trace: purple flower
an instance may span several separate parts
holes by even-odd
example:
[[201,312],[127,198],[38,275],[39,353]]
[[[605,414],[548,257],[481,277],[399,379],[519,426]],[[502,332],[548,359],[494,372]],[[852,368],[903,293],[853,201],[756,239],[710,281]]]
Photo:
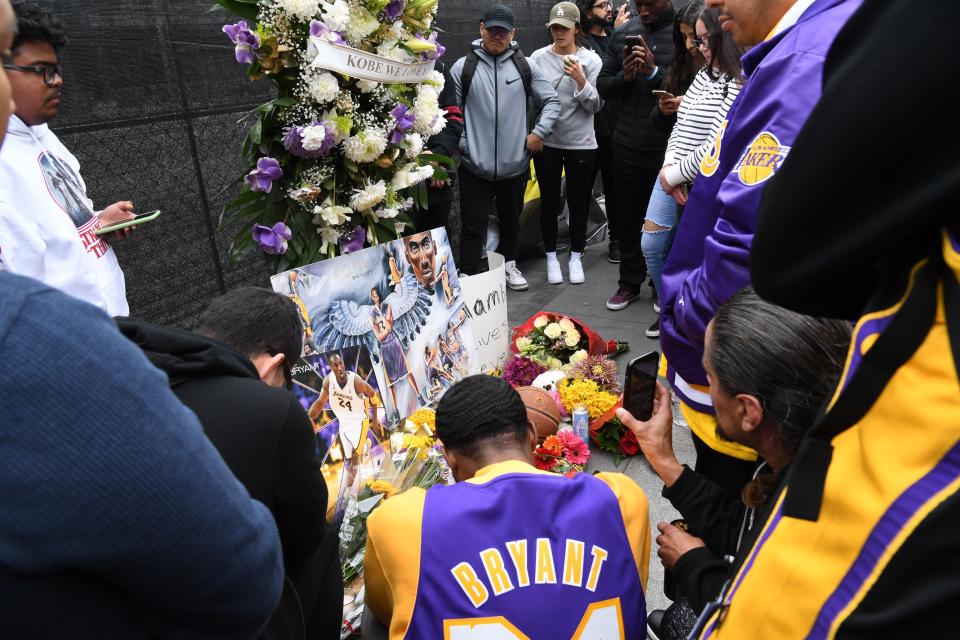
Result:
[[359,250],[364,248],[365,238],[365,230],[360,226],[356,226],[353,230],[348,233],[341,235],[338,241],[341,253],[344,254]]
[[[306,158],[317,158],[326,155],[336,144],[336,138],[333,125],[314,121],[311,125],[303,126],[296,126],[285,128],[282,143],[286,150],[297,157]],[[324,136],[318,145],[319,135],[322,131]],[[308,149],[304,146],[305,142],[308,146],[316,148]]]
[[289,227],[282,222],[277,222],[272,228],[259,224],[254,224],[252,234],[254,240],[264,252],[273,255],[284,254],[287,250],[287,243],[292,238],[292,233]]
[[432,51],[428,51],[421,54],[421,61],[436,60],[440,58],[445,53],[445,47],[437,41],[438,32],[432,32],[429,38],[423,38],[422,34],[417,34],[416,38],[435,45],[436,49]]
[[390,20],[395,21],[402,15],[404,8],[405,0],[391,0],[383,11],[384,16]]
[[505,363],[502,378],[515,387],[525,386],[529,386],[537,376],[546,371],[545,367],[530,359],[522,356],[515,356]]
[[323,39],[333,43],[341,44],[345,44],[345,43],[340,33],[332,30],[328,26],[322,22],[317,20],[312,20],[310,24],[310,36]]
[[254,55],[259,48],[260,44],[259,36],[249,30],[246,21],[241,21],[232,25],[225,25],[222,29],[228,36],[235,45],[235,55],[238,63],[247,64],[252,64],[254,61]]
[[283,173],[277,160],[270,157],[263,157],[258,160],[256,169],[248,173],[245,177],[245,179],[251,191],[267,193],[271,191],[273,182],[282,177]]
[[402,139],[403,134],[412,128],[416,118],[414,114],[403,104],[399,104],[390,112],[395,121],[395,126],[392,132],[390,140],[391,144],[398,144]]

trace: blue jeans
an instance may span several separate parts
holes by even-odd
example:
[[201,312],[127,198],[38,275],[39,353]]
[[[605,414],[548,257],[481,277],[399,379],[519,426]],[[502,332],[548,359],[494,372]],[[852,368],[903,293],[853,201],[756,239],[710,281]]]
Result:
[[659,296],[661,289],[661,276],[672,233],[677,222],[677,203],[671,195],[665,194],[657,178],[652,190],[644,219],[665,228],[653,231],[644,230],[641,242],[641,249],[656,290]]

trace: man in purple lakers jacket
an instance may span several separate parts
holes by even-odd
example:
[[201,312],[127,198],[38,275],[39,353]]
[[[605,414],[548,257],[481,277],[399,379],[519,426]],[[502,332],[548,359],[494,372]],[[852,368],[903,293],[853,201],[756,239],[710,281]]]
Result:
[[424,491],[415,488],[389,500],[369,517],[365,565],[366,607],[388,628],[391,640],[481,637],[546,639],[591,638],[639,638],[645,636],[645,587],[650,541],[647,499],[637,485],[621,474],[579,474],[572,478],[538,470],[532,465],[536,433],[517,392],[501,379],[480,375],[466,378],[446,392],[437,409],[436,430],[457,483]]
[[737,291],[750,284],[749,257],[761,195],[767,181],[774,176],[789,153],[794,140],[821,95],[824,59],[836,35],[863,0],[707,0],[707,5],[719,9],[724,30],[731,32],[738,44],[753,47],[742,59],[747,82],[722,125],[712,149],[703,162],[663,272],[661,343],[668,367],[667,375],[682,403],[683,412],[692,430],[698,454],[697,469],[736,493],[751,476],[755,451],[718,439],[702,361],[705,329],[718,307]]

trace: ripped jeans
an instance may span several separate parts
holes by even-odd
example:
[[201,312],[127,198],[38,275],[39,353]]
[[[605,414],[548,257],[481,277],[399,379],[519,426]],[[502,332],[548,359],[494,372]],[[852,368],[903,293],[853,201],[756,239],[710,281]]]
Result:
[[664,192],[658,178],[652,189],[644,220],[664,228],[655,230],[644,228],[641,244],[641,248],[651,277],[658,295],[661,291],[661,275],[668,250],[674,233],[678,218],[678,206],[673,197]]

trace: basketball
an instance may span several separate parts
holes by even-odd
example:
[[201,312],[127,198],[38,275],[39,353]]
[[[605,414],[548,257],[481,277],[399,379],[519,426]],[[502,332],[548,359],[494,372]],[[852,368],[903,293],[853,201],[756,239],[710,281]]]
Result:
[[560,412],[552,396],[547,392],[537,387],[525,386],[516,389],[525,405],[529,419],[533,423],[539,440],[542,440],[548,436],[556,433],[561,419]]

